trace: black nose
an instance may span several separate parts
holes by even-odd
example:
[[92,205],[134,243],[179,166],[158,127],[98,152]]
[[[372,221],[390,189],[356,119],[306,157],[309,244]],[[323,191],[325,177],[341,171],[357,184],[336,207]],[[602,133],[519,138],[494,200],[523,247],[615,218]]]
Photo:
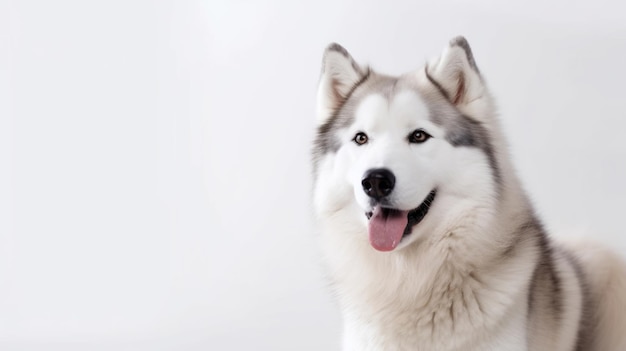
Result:
[[379,200],[391,193],[395,184],[395,177],[392,172],[387,169],[380,168],[378,169],[372,169],[366,172],[364,177],[362,180],[362,186],[365,193],[370,197],[376,200]]

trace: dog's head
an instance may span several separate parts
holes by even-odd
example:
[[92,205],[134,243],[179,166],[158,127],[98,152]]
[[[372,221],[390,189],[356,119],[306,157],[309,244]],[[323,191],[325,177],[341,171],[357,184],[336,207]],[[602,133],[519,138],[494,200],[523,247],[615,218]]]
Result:
[[382,75],[358,64],[342,46],[332,43],[324,52],[323,67],[318,92],[318,130],[313,153],[315,180],[315,207],[318,216],[349,232],[369,239],[371,246],[380,251],[389,251],[405,247],[418,240],[452,225],[461,214],[473,209],[478,210],[497,193],[501,178],[492,138],[493,114],[490,99],[466,39],[459,37],[452,40],[441,56],[417,71],[397,77]]

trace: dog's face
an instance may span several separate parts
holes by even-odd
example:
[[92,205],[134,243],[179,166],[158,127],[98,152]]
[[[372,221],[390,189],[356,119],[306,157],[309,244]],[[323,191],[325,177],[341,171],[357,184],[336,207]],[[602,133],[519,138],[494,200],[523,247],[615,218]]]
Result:
[[316,181],[315,188],[315,207],[319,216],[330,220],[351,232],[362,233],[375,250],[388,251],[402,248],[438,229],[444,218],[453,218],[456,212],[478,203],[495,194],[499,177],[499,171],[488,130],[480,119],[468,116],[464,112],[480,113],[484,91],[481,79],[466,41],[458,37],[439,60],[416,72],[399,77],[380,75],[358,65],[344,49],[336,44],[329,46],[324,55],[324,64],[318,95],[318,132],[314,153]]

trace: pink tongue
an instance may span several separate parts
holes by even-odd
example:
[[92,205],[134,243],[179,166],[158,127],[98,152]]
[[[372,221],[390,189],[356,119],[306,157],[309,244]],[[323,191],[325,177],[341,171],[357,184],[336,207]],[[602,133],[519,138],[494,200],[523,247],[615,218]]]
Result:
[[396,248],[402,238],[405,229],[408,222],[408,211],[387,211],[383,211],[381,207],[379,206],[374,209],[373,214],[369,221],[369,239],[373,248],[380,251],[390,251]]

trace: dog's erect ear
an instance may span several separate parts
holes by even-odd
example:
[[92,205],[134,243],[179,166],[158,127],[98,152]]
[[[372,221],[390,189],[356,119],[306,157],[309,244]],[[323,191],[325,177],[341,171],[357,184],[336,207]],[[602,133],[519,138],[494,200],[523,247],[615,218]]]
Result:
[[335,43],[331,43],[326,49],[324,53],[322,71],[318,89],[318,100],[317,117],[319,125],[325,123],[330,116],[342,105],[349,96],[353,89],[366,75],[368,70],[360,67],[343,47]]
[[467,41],[464,37],[460,36],[451,40],[449,45],[438,59],[428,63],[426,70],[428,78],[441,92],[452,103],[461,108],[480,98],[483,94],[484,86],[480,74],[473,57],[471,49]]

